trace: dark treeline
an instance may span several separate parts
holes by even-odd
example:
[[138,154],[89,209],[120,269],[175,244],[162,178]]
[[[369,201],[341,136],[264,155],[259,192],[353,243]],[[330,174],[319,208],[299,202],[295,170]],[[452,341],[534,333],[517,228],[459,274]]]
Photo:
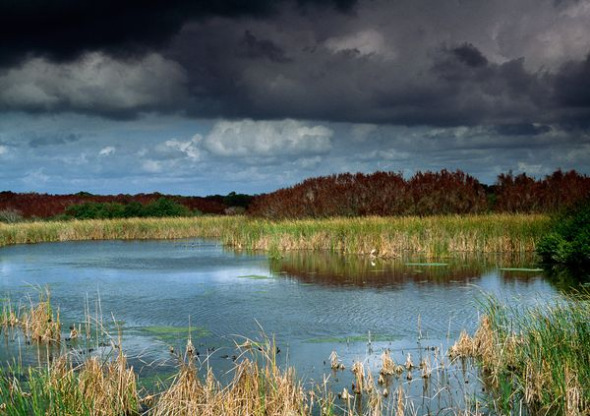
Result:
[[[255,196],[234,193],[201,197],[171,196],[158,193],[148,194],[103,196],[82,192],[71,195],[54,195],[31,193],[0,192],[0,221],[7,222],[14,220],[34,218],[52,218],[67,215],[84,218],[95,210],[98,216],[150,216],[157,201],[164,198],[187,209],[183,213],[222,214],[237,214],[245,212],[249,215],[274,219],[287,218],[315,218],[335,216],[369,216],[460,214],[474,214],[490,212],[507,213],[553,213],[572,206],[590,196],[590,178],[575,171],[564,172],[559,170],[541,179],[536,179],[525,174],[515,175],[511,173],[499,175],[495,184],[490,186],[482,184],[475,178],[463,172],[443,170],[439,172],[419,172],[407,180],[400,173],[388,172],[376,172],[371,174],[349,173],[307,179],[299,184],[267,194]],[[178,208],[166,207],[174,213],[179,213]]]
[[491,212],[530,213],[552,213],[572,205],[590,196],[590,178],[574,171],[564,172],[559,170],[541,179],[535,179],[524,174],[501,174],[494,185],[487,187],[471,176],[460,171],[452,172],[444,170],[438,172],[419,172],[406,181],[400,173],[378,172],[372,174],[348,173],[308,179],[292,187],[286,188],[255,198],[248,210],[249,215],[270,218],[291,218],[345,216],[394,215],[472,214]]
[[13,212],[22,218],[50,218],[66,214],[69,208],[71,213],[76,213],[76,206],[85,206],[87,210],[89,206],[100,207],[107,209],[115,209],[120,206],[127,207],[127,211],[134,210],[141,211],[143,206],[153,206],[158,201],[164,199],[171,201],[184,207],[191,212],[198,212],[206,214],[223,214],[228,207],[224,202],[224,196],[198,197],[168,196],[157,193],[149,194],[103,196],[105,195],[93,195],[85,192],[69,195],[55,195],[32,193],[16,193],[8,191],[0,192],[0,212]]

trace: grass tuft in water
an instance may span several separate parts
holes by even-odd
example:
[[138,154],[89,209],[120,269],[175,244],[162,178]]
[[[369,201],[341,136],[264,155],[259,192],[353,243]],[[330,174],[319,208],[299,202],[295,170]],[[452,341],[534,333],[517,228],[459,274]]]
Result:
[[467,357],[470,351],[480,364],[485,382],[492,393],[492,403],[498,413],[509,414],[523,407],[527,408],[531,414],[562,415],[572,416],[590,414],[590,359],[590,295],[577,293],[567,300],[549,304],[538,304],[534,306],[504,306],[491,297],[483,304],[486,315],[482,318],[479,328],[471,340],[465,333],[450,350],[455,357]]

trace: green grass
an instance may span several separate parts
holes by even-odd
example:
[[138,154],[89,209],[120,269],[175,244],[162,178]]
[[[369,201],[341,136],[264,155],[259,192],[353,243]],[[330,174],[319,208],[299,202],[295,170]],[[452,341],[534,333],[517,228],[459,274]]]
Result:
[[154,336],[159,340],[168,342],[170,341],[187,339],[189,336],[193,339],[205,338],[211,336],[212,332],[208,329],[203,327],[182,327],[160,326],[147,326],[145,327],[141,327],[140,331]]
[[236,277],[243,279],[258,280],[269,280],[274,279],[276,278],[272,276],[262,275],[241,275]]
[[522,407],[528,408],[531,414],[554,415],[590,415],[590,329],[590,294],[576,294],[564,301],[552,303],[540,303],[534,306],[506,306],[491,298],[484,303],[483,308],[486,315],[473,340],[474,350],[483,371],[484,380],[491,392],[494,406],[499,414],[512,414]]
[[503,271],[525,272],[536,273],[541,272],[544,270],[540,268],[524,268],[512,267],[505,267],[498,270]]
[[[336,337],[314,338],[307,340],[306,342],[314,344],[329,343],[367,343],[369,340],[368,334],[362,335],[353,335],[342,337]],[[384,342],[395,341],[400,338],[393,335],[383,334],[371,334],[370,342]]]

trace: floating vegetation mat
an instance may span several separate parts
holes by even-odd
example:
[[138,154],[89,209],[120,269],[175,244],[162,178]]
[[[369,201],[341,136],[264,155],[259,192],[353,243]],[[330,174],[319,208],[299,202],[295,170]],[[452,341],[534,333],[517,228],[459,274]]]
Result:
[[543,272],[543,269],[539,268],[526,268],[522,267],[524,268],[499,268],[500,271],[515,272],[525,272],[536,273]]
[[262,275],[258,275],[252,274],[254,275],[241,275],[236,277],[243,279],[260,280],[271,280],[276,278],[272,276]]

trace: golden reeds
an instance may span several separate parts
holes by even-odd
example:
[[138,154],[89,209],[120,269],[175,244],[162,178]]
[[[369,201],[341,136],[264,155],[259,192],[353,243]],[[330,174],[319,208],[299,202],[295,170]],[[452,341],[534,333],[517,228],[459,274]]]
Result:
[[151,412],[154,416],[167,415],[194,415],[213,416],[222,415],[235,416],[260,414],[272,416],[310,415],[310,399],[301,386],[295,379],[294,369],[290,368],[283,370],[278,368],[270,342],[262,346],[262,351],[251,349],[250,353],[259,353],[260,362],[245,357],[239,360],[233,370],[233,378],[226,387],[222,388],[209,368],[205,384],[198,378],[196,365],[189,346],[185,359],[181,361],[179,372],[172,384],[162,395]]
[[303,250],[326,250],[375,257],[394,257],[405,251],[419,252],[429,256],[457,252],[495,253],[500,252],[532,252],[535,248],[535,243],[548,228],[549,218],[542,215],[524,215],[490,214],[484,215],[414,217],[377,217],[339,218],[273,221],[236,216],[221,217],[120,219],[112,220],[77,220],[61,222],[32,222],[13,224],[0,224],[0,246],[14,244],[57,241],[115,239],[171,239],[195,237],[206,238],[220,238],[226,245],[239,249],[274,251]]
[[59,343],[61,339],[61,328],[59,310],[54,314],[50,299],[50,292],[47,288],[44,293],[39,291],[39,302],[35,305],[31,304],[29,311],[24,313],[21,323],[25,336],[36,342],[43,343]]
[[336,351],[332,351],[332,352],[329,357],[330,361],[330,366],[332,370],[344,370],[345,368],[344,364],[340,361],[339,357]]
[[474,340],[469,336],[465,330],[463,330],[460,335],[459,339],[451,346],[448,352],[448,356],[452,359],[459,358],[470,358],[474,357],[475,351]]

